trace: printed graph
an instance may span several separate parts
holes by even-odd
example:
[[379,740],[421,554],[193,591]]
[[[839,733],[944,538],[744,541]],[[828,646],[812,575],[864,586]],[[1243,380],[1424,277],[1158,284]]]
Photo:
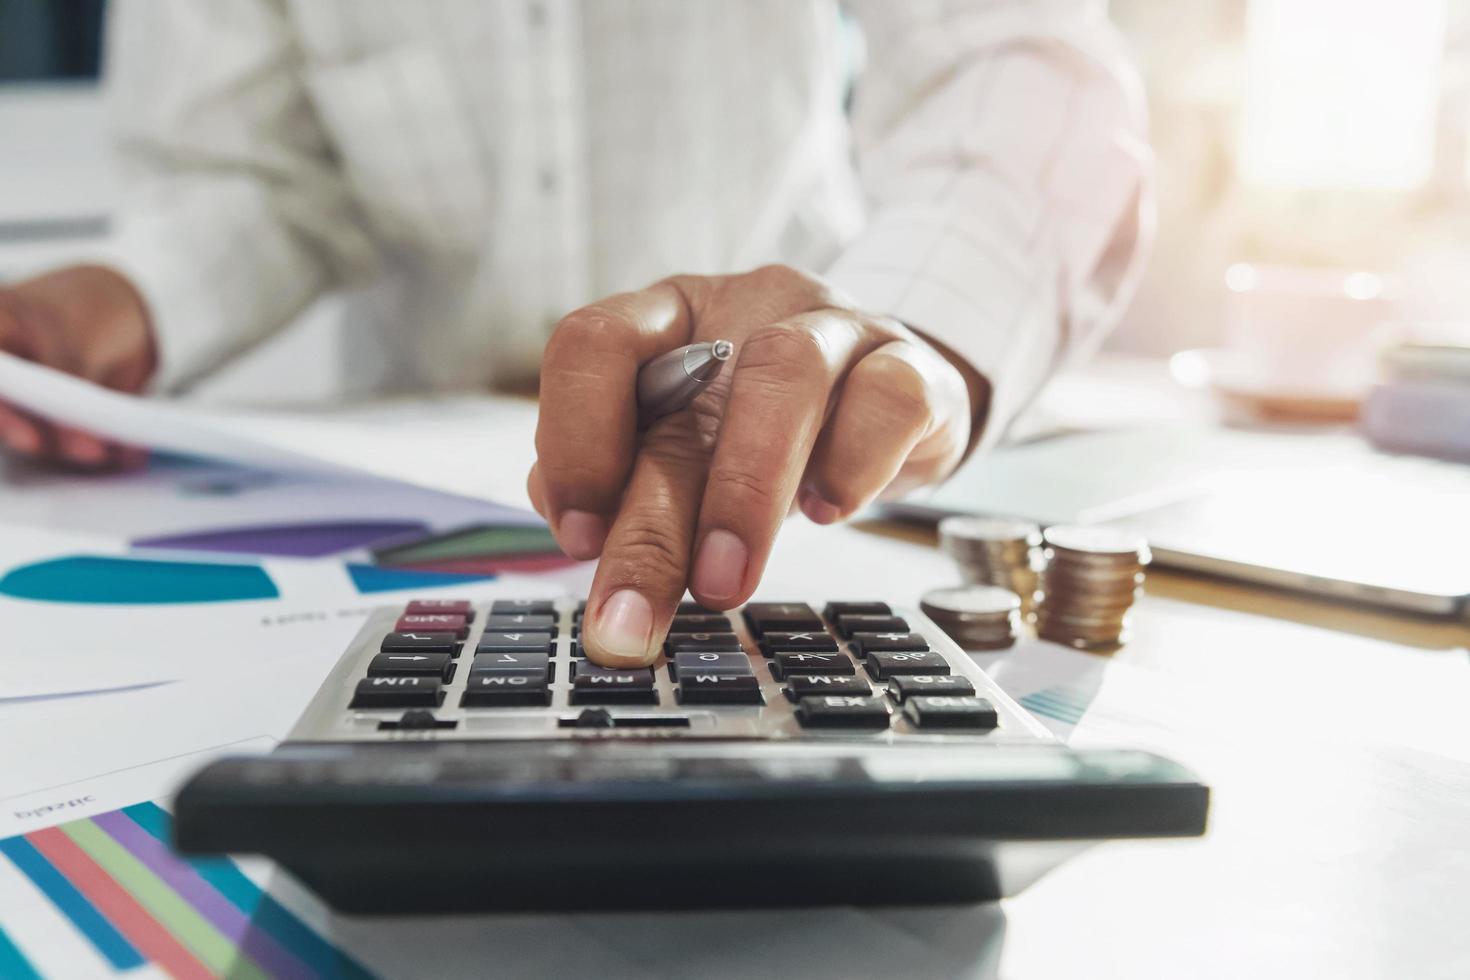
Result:
[[1071,725],[1076,725],[1082,720],[1090,706],[1094,692],[1087,692],[1064,686],[1053,686],[1021,697],[1018,702],[1032,713]]
[[0,595],[35,601],[119,605],[180,604],[274,599],[280,597],[276,586],[265,570],[255,565],[164,560],[127,556],[75,555],[19,566],[0,577]]
[[132,541],[135,548],[231,554],[267,557],[317,558],[402,539],[420,538],[429,531],[428,526],[421,521],[356,520],[352,521],[310,521],[234,526],[139,538]]
[[149,966],[172,977],[288,978],[370,978],[372,973],[271,896],[229,859],[186,860],[174,854],[169,845],[171,816],[155,803],[143,803],[0,841],[0,978],[37,978],[133,972]]

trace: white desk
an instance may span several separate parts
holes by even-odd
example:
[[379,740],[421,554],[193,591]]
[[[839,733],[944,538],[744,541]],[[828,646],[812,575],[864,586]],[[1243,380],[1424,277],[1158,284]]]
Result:
[[[1193,765],[1215,788],[1211,830],[1202,841],[1105,843],[1067,864],[1015,900],[979,907],[891,910],[824,909],[780,912],[619,914],[336,921],[333,932],[388,975],[666,977],[924,977],[1093,978],[1282,976],[1461,978],[1470,975],[1470,934],[1463,917],[1470,904],[1470,711],[1470,674],[1465,627],[1408,621],[1233,587],[1155,575],[1137,611],[1134,642],[1102,666],[1102,684],[1073,737],[1080,744],[1142,744]],[[783,531],[760,594],[764,598],[834,596],[891,598],[906,602],[954,578],[948,562],[913,534],[817,528],[797,519]],[[1044,649],[1028,643],[999,658],[1036,658]]]

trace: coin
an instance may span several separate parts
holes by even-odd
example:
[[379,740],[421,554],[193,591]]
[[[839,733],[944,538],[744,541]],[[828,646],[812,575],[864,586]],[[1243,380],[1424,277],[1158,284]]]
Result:
[[1022,616],[1029,616],[1033,605],[1041,559],[1039,548],[1042,538],[1039,526],[1032,522],[1008,517],[951,516],[941,521],[938,528],[941,547],[957,564],[963,581],[971,585],[989,585],[1009,590],[1020,597]]
[[1043,535],[1045,543],[1051,547],[1084,554],[1131,556],[1147,553],[1147,541],[1140,536],[1123,530],[1105,527],[1070,525],[1056,525],[1048,528]]
[[924,595],[920,604],[921,611],[964,649],[1000,649],[1013,645],[1020,622],[1021,598],[1012,591],[994,586],[977,585],[932,590]]
[[931,590],[924,595],[921,601],[921,607],[926,614],[982,617],[987,618],[1006,615],[1019,609],[1020,599],[1015,593],[999,587],[971,586],[967,587]]
[[941,535],[969,541],[985,541],[1002,542],[1023,541],[1029,544],[1039,544],[1041,540],[1039,527],[1035,523],[1014,518],[996,517],[952,516],[940,521],[938,528]]
[[1136,534],[1108,527],[1078,526],[1054,526],[1044,531],[1046,565],[1039,582],[1036,624],[1039,637],[1087,649],[1118,645],[1126,637],[1129,610],[1140,593],[1146,565],[1152,560],[1146,540]]

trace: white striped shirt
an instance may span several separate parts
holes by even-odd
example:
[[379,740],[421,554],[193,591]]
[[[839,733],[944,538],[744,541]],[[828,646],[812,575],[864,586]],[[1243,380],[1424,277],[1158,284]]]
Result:
[[[827,0],[114,0],[106,84],[126,191],[110,259],[136,282],[150,306],[161,350],[160,388],[180,389],[281,327],[328,289],[355,297],[350,340],[365,380],[381,390],[466,387],[533,374],[548,333],[561,315],[601,295],[646,285],[672,273],[727,273],[778,261],[824,273],[865,308],[894,316],[958,350],[993,382],[989,443],[1065,357],[1096,344],[1130,294],[1147,247],[1149,162],[1141,95],[1100,2],[1069,0]],[[844,100],[855,76],[852,112]]]

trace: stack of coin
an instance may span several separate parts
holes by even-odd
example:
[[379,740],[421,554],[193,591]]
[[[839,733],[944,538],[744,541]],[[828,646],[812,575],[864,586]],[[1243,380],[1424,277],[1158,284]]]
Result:
[[932,590],[922,597],[920,609],[965,650],[993,650],[1013,646],[1020,623],[1021,600],[1013,591],[994,586],[971,585],[961,587]]
[[1151,558],[1146,541],[1137,535],[1110,528],[1075,526],[1055,526],[1047,529],[1044,535],[1047,562],[1043,573],[1037,615],[1037,634],[1043,638],[1077,647],[1092,648],[1118,646],[1126,638],[1127,614],[1143,582],[1143,570]]
[[943,519],[938,525],[941,547],[959,565],[963,581],[970,584],[999,586],[1020,596],[1023,617],[1029,617],[1033,608],[1041,559],[1041,531],[1035,523],[1009,518],[954,516]]

